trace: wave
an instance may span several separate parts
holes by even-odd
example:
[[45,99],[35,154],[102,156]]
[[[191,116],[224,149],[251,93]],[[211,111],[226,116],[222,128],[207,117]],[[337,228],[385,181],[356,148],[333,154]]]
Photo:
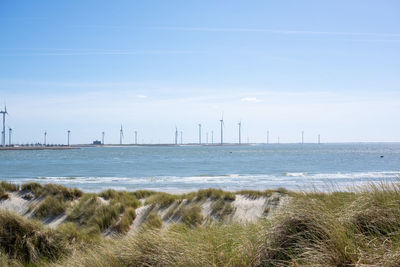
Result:
[[233,184],[237,185],[278,183],[283,185],[292,183],[323,182],[327,182],[360,181],[364,180],[368,181],[389,179],[394,180],[400,179],[400,171],[385,171],[383,172],[346,172],[324,173],[290,172],[285,173],[281,175],[265,174],[248,174],[205,175],[189,176],[157,176],[135,177],[81,177],[77,176],[71,177],[45,177],[4,179],[13,182],[22,183],[34,181],[42,183],[56,183],[61,184],[88,185],[103,184],[119,186],[139,185],[152,185],[157,186],[174,184],[175,186],[193,184],[216,185]]

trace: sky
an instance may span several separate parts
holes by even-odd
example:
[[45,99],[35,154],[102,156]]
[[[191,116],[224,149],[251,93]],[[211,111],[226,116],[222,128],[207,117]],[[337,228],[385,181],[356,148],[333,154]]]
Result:
[[48,143],[67,143],[67,130],[71,130],[71,143],[88,143],[101,138],[101,131],[105,132],[105,143],[118,143],[121,124],[124,130],[124,143],[133,143],[135,129],[140,143],[173,143],[175,128],[183,132],[183,142],[198,142],[198,124],[202,123],[202,140],[214,133],[214,142],[219,142],[219,120],[224,117],[224,142],[238,142],[238,121],[242,122],[242,142],[266,142],[267,131],[270,131],[270,142],[276,142],[279,136],[282,143],[301,141],[301,131],[305,132],[305,142],[316,142],[319,133],[323,142],[400,142],[400,15],[400,1],[396,0],[282,0],[278,1],[256,0],[204,0],[200,1],[182,0],[111,1],[93,0],[46,1],[0,0],[0,106],[6,103],[9,114],[6,125],[13,129],[13,141],[17,143],[42,142],[44,130],[48,133]]

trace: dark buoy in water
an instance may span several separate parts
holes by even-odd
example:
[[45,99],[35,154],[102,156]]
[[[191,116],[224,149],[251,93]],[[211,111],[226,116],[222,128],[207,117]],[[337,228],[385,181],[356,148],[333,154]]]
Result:
[[381,154],[380,158],[384,158],[383,154],[382,156]]
[[234,152],[230,152],[228,153],[232,153]]

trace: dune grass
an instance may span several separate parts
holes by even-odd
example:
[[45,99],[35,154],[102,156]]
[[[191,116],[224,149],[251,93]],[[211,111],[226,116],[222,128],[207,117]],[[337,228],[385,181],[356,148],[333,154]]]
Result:
[[163,222],[159,215],[155,212],[151,212],[147,217],[145,223],[145,228],[151,228],[160,229],[162,227],[163,223]]
[[220,220],[222,220],[227,216],[228,216],[233,213],[234,209],[232,205],[229,201],[225,201],[222,199],[220,199],[216,201],[211,205],[211,215],[215,217]]
[[5,191],[14,192],[19,190],[19,186],[16,184],[10,183],[3,181],[1,181],[0,184],[0,188],[4,190]]
[[125,210],[119,222],[115,225],[114,230],[115,230],[120,233],[124,233],[123,234],[129,231],[131,225],[136,216],[136,213],[134,208],[128,207],[130,208],[125,209]]
[[67,251],[66,241],[62,234],[59,232],[44,228],[40,223],[33,220],[28,220],[10,212],[4,211],[0,211],[0,247],[3,253],[7,255],[8,258],[17,260],[25,264],[29,264],[36,263],[42,260],[54,260]]
[[79,198],[83,196],[83,192],[81,190],[74,188],[70,188],[60,185],[52,184],[48,184],[42,185],[38,183],[34,182],[30,182],[32,183],[26,183],[21,186],[21,190],[28,190],[35,194],[37,198],[38,197],[43,197],[50,196],[54,197],[57,196],[63,198],[63,200],[67,201],[71,201]]
[[267,198],[271,197],[274,193],[277,193],[283,195],[287,195],[292,196],[296,193],[283,188],[277,188],[279,189],[272,190],[270,189],[262,191],[252,190],[240,190],[235,192],[236,194],[243,195],[251,199],[256,199],[261,197],[265,197]]
[[37,218],[42,219],[49,217],[54,217],[58,216],[62,214],[67,210],[68,204],[63,198],[59,197],[55,197],[47,196],[39,205],[35,210],[33,215]]
[[3,181],[1,181],[0,184],[0,201],[3,200],[10,198],[8,192],[12,192],[17,191],[19,190],[19,186],[15,184],[10,183]]
[[200,200],[207,199],[215,200],[222,199],[227,201],[231,201],[235,200],[235,193],[231,192],[227,192],[220,189],[214,189],[210,188],[210,189],[199,190],[197,193],[196,200]]
[[[234,224],[230,225],[214,224],[201,226],[200,220],[192,220],[192,215],[199,211],[182,204],[180,214],[187,214],[183,224],[176,224],[163,231],[147,228],[136,235],[127,237],[120,241],[111,245],[97,247],[90,256],[84,255],[62,263],[69,266],[92,266],[96,261],[98,266],[107,266],[110,262],[114,266],[358,266],[362,265],[373,266],[398,266],[400,262],[400,186],[397,184],[376,186],[372,185],[356,192],[329,192],[291,193],[292,200],[272,217],[252,224]],[[223,210],[222,197],[214,202],[216,212]]]
[[106,205],[101,202],[96,195],[87,194],[83,196],[80,200],[78,204],[76,204],[68,215],[67,220],[72,222],[76,222],[80,227],[88,228],[96,232],[101,232],[105,230],[109,227],[116,222],[119,216],[123,211],[122,205],[114,204],[116,205]]
[[192,192],[184,194],[174,195],[176,194],[170,194],[162,192],[152,194],[151,196],[147,198],[145,204],[157,205],[161,208],[165,208],[169,206],[175,202],[181,202],[182,200],[193,201],[201,201],[209,199],[213,201],[220,199],[226,200],[227,201],[231,201],[235,200],[235,193],[231,192],[227,192],[219,189],[203,189],[205,190],[200,190],[196,192]]
[[154,194],[147,198],[145,204],[148,205],[159,205],[160,208],[165,208],[169,206],[176,201],[182,200],[182,197],[178,195],[174,195],[166,193],[161,192],[161,193]]
[[[372,185],[362,188],[356,188],[351,192],[289,192],[290,200],[270,217],[248,224],[223,224],[216,222],[204,224],[199,200],[212,200],[211,211],[215,216],[225,216],[231,213],[232,193],[215,190],[203,190],[187,195],[173,195],[162,193],[152,193],[146,196],[148,202],[165,208],[175,202],[177,206],[174,216],[181,218],[180,222],[163,228],[162,221],[155,211],[149,213],[142,231],[116,239],[102,237],[99,233],[111,227],[122,233],[127,233],[135,215],[138,194],[108,190],[100,194],[107,202],[102,201],[97,194],[85,194],[79,198],[69,212],[68,223],[63,224],[56,230],[50,230],[34,220],[28,220],[8,212],[0,212],[0,264],[32,264],[68,266],[320,266],[400,266],[400,184],[390,184]],[[267,191],[257,192],[246,192],[251,196],[265,196]],[[280,190],[280,194],[285,194],[286,190]],[[64,194],[56,193],[61,198]]]
[[148,190],[138,190],[131,193],[138,199],[144,199],[150,196],[158,193],[159,192]]
[[233,225],[214,225],[207,227],[190,227],[184,224],[178,224],[171,227],[166,231],[155,229],[148,229],[137,234],[102,246],[98,246],[84,253],[79,253],[65,261],[60,262],[58,266],[251,266],[255,263],[251,261],[257,257],[253,253],[257,251],[256,246],[257,242],[258,226],[254,225],[249,225],[245,226],[237,224]]
[[201,213],[201,209],[199,206],[195,205],[191,205],[187,206],[182,206],[176,211],[175,216],[179,217],[183,223],[189,226],[196,226],[201,225],[203,221],[203,217]]

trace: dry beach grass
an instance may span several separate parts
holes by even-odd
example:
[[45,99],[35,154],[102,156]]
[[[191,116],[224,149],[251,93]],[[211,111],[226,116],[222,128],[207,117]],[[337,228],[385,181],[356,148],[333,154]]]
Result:
[[[140,193],[151,208],[145,216],[144,224],[138,232],[132,233],[128,230],[135,217],[135,210],[141,204],[136,198],[135,193],[108,191],[98,194],[85,194],[70,203],[71,207],[67,208],[68,219],[56,229],[50,229],[39,221],[22,217],[7,211],[0,211],[1,265],[76,266],[275,266],[399,266],[400,259],[400,184],[388,184],[372,185],[349,192],[289,192],[281,190],[279,194],[282,198],[289,194],[289,200],[275,212],[266,217],[247,223],[230,222],[214,220],[205,222],[200,208],[209,200],[213,208],[209,210],[221,216],[227,210],[234,214],[234,205],[235,193],[211,190],[192,193],[188,195],[170,195],[163,193]],[[176,207],[174,213],[179,219],[168,225],[164,224],[161,212],[169,207]],[[242,197],[256,198],[265,197],[265,192],[241,192]],[[110,238],[103,235],[111,228],[117,228],[120,234]],[[99,197],[105,198],[100,202]]]

